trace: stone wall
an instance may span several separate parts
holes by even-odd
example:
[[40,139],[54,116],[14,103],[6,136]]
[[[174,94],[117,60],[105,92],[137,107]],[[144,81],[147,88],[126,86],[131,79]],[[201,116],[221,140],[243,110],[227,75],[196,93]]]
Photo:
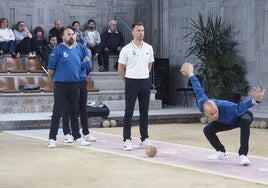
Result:
[[[170,96],[174,104],[182,103],[181,97],[175,92],[176,86],[187,86],[187,79],[177,72],[179,68],[185,60],[190,60],[196,62],[196,58],[185,58],[189,46],[189,42],[182,39],[188,31],[184,28],[190,26],[190,19],[197,20],[199,12],[204,15],[211,11],[214,15],[220,15],[224,22],[232,26],[233,38],[238,41],[239,44],[237,48],[239,57],[243,60],[242,64],[247,69],[247,78],[251,87],[258,85],[268,89],[268,52],[268,37],[267,33],[268,27],[268,0],[212,0],[182,0],[178,1],[174,0],[170,0],[169,2],[164,1],[162,2],[165,9],[163,9],[163,19],[164,19],[162,28],[169,28],[163,33],[163,37],[166,41],[163,43],[161,56],[170,58],[170,79],[174,80],[174,82],[170,84]],[[265,96],[263,104],[257,108],[265,108],[268,102],[268,98]]]
[[[33,28],[39,25],[43,26],[47,30],[52,27],[54,19],[61,19],[64,26],[70,25],[73,20],[79,20],[84,28],[88,19],[92,18],[96,20],[98,30],[103,30],[107,25],[110,19],[114,19],[115,15],[121,16],[129,26],[135,21],[142,21],[145,25],[145,41],[152,44],[157,58],[170,58],[170,78],[169,86],[170,92],[170,104],[174,105],[183,104],[183,97],[174,91],[179,86],[186,86],[188,80],[178,72],[180,66],[186,60],[196,61],[194,58],[186,59],[186,51],[190,43],[182,39],[187,32],[184,28],[189,26],[191,18],[196,20],[199,12],[205,15],[209,12],[222,16],[224,22],[232,26],[233,36],[239,43],[238,49],[239,55],[244,61],[244,65],[247,71],[247,78],[251,87],[258,85],[268,89],[268,54],[268,30],[268,0],[165,0],[138,0],[134,1],[130,0],[22,0],[0,0],[0,17],[7,17],[12,25],[20,20],[24,20],[29,27]],[[268,99],[266,96],[260,108],[264,108],[268,103]]]
[[[45,30],[46,37],[47,36],[49,29],[53,27],[53,23],[55,19],[60,19],[65,27],[69,25],[77,19],[81,25],[83,30],[86,29],[88,19],[95,19],[97,25],[97,29],[101,32],[106,29],[110,20],[115,19],[116,14],[121,17],[129,26],[135,21],[142,21],[148,27],[148,31],[151,30],[151,1],[145,0],[134,0],[136,1],[128,0],[0,0],[0,17],[5,17],[9,19],[10,26],[14,26],[17,22],[21,20],[25,21],[26,25],[32,30],[37,26],[42,26]],[[150,34],[146,40],[151,41]]]
[[0,102],[1,106],[0,107],[0,112],[1,114],[8,113],[26,113],[45,112],[52,112],[53,103],[54,103],[53,93],[32,94],[28,93],[28,94],[23,93],[19,93],[17,94],[2,94],[0,98]]

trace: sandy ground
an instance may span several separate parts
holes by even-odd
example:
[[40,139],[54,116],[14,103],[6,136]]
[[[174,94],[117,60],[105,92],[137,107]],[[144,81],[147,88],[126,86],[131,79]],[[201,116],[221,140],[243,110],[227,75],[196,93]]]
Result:
[[[0,188],[19,188],[23,187],[28,188],[67,188],[71,187],[88,188],[127,188],[143,188],[160,187],[205,188],[221,188],[225,187],[246,188],[257,188],[268,187],[268,185],[264,185],[200,172],[165,165],[157,164],[132,158],[125,157],[107,153],[63,145],[59,145],[56,149],[48,149],[45,141],[24,137],[2,132],[0,135]],[[206,148],[212,149],[202,133],[204,124],[164,124],[160,125],[149,125],[150,139]],[[251,129],[250,149],[249,154],[268,158],[268,143],[267,141],[268,129]],[[237,152],[239,145],[239,128],[231,131],[220,133],[219,136],[226,148],[230,152]],[[115,134],[122,135],[122,127],[117,127],[113,128],[93,128],[90,130]],[[132,137],[139,137],[139,131],[137,125],[132,128]]]

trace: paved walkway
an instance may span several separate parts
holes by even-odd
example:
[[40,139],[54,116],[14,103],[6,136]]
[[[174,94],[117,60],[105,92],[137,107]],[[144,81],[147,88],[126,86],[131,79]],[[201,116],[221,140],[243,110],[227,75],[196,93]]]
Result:
[[[207,156],[214,152],[213,150],[189,146],[164,142],[154,141],[152,140],[153,144],[157,144],[158,151],[156,156],[152,158],[147,157],[144,150],[138,147],[139,142],[139,138],[133,138],[132,142],[135,148],[131,151],[122,151],[122,140],[121,136],[97,132],[92,133],[98,138],[97,142],[88,147],[79,147],[82,149],[88,149],[100,151],[122,156],[129,157],[154,163],[164,164],[165,165],[198,171],[218,175],[225,177],[233,178],[256,183],[260,183],[268,185],[268,159],[255,156],[248,156],[252,162],[252,166],[242,166],[239,164],[240,160],[237,154],[231,153],[228,154],[229,158],[221,161],[208,161]],[[9,133],[15,134],[47,141],[48,129],[43,129],[41,130],[31,130],[9,131]],[[74,146],[71,144],[67,144],[63,143],[63,137],[62,132],[60,129],[59,131],[57,147],[62,147],[61,144]]]

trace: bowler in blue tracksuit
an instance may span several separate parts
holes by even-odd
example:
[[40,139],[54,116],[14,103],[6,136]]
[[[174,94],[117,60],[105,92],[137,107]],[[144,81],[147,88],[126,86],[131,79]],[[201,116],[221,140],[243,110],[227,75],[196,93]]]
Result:
[[192,84],[198,103],[199,110],[208,117],[211,122],[203,129],[205,135],[209,142],[213,146],[217,153],[207,158],[212,160],[217,159],[222,159],[226,152],[225,148],[221,143],[216,133],[229,130],[240,127],[240,148],[238,152],[241,160],[241,165],[249,165],[251,162],[247,159],[250,131],[250,125],[253,120],[253,115],[248,109],[254,105],[261,102],[264,95],[265,90],[262,90],[258,87],[253,88],[250,93],[254,97],[238,104],[225,100],[209,99],[205,93],[198,79],[193,73],[193,64],[185,62],[182,67],[180,71],[188,76]]

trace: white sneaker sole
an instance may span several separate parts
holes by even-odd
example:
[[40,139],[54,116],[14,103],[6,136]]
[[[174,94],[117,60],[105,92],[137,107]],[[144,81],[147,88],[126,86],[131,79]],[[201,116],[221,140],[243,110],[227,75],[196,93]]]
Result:
[[92,142],[96,142],[98,140],[96,139],[89,139],[83,138],[86,140],[84,141]]
[[150,146],[155,146],[157,149],[157,145],[151,144],[150,145],[146,146],[148,145],[139,145],[140,150],[141,149],[145,149]]
[[64,143],[72,143],[74,141],[72,140],[64,140]]
[[132,148],[123,148],[124,151],[132,151]]
[[243,166],[250,166],[252,164],[250,162],[247,162],[243,163],[239,163]]
[[80,144],[78,143],[74,143],[74,145],[79,146],[90,146],[90,143]]
[[219,161],[228,159],[228,155],[226,154],[222,157],[217,158],[213,156],[209,156],[207,159],[207,160],[214,161]]

